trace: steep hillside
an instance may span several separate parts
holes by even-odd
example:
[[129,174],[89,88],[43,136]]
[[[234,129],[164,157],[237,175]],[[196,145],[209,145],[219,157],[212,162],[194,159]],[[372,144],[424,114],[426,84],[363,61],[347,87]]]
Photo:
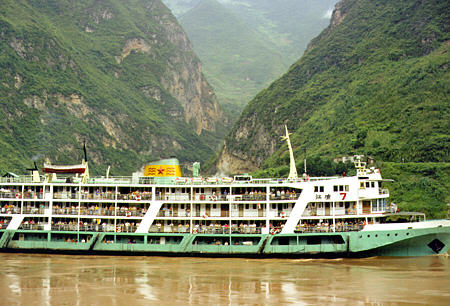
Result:
[[183,161],[206,160],[216,148],[226,130],[227,120],[217,102],[213,91],[203,76],[201,64],[193,52],[189,40],[171,13],[160,0],[95,0],[65,1],[58,0],[22,1],[4,0],[0,6],[0,144],[2,148],[0,155],[0,169],[21,172],[31,164],[32,158],[42,161],[45,156],[56,162],[72,162],[81,159],[82,140],[87,140],[92,170],[102,173],[108,164],[112,165],[112,172],[116,174],[128,174],[149,160],[175,155]]
[[205,74],[218,93],[225,95],[222,100],[225,104],[238,105],[250,100],[256,92],[255,88],[260,89],[285,71],[287,64],[283,61],[283,57],[276,45],[255,29],[251,28],[215,0],[202,0],[197,6],[179,18],[180,22],[187,33],[194,46],[195,50],[205,67]]
[[237,172],[251,171],[261,167],[266,168],[279,167],[286,162],[287,153],[279,138],[286,123],[292,134],[291,138],[297,159],[303,158],[306,150],[308,156],[333,157],[339,155],[363,154],[373,156],[378,160],[391,161],[436,162],[449,161],[450,138],[450,76],[449,71],[450,53],[449,32],[450,8],[447,1],[434,0],[430,1],[406,0],[401,2],[395,1],[343,0],[337,4],[329,27],[313,40],[302,58],[290,68],[287,73],[256,96],[247,106],[226,140],[225,147],[218,158],[217,167],[220,171]]
[[253,98],[255,94],[287,70],[289,66],[299,58],[305,49],[308,42],[328,25],[329,17],[326,13],[337,0],[245,0],[241,1],[217,0],[163,0],[176,14],[193,44],[195,50],[204,65],[205,75],[215,89],[220,102],[235,115],[239,115],[245,104]]

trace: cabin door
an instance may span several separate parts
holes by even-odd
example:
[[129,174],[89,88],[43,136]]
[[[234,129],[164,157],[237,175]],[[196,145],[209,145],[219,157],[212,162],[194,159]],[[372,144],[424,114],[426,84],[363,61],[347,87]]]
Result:
[[194,215],[192,216],[197,217],[201,216],[201,213],[200,204],[195,204],[194,207]]
[[265,204],[263,204],[259,203],[258,205],[257,203],[258,213],[258,217],[264,217],[265,208]]
[[173,205],[173,216],[178,216],[178,205]]
[[364,201],[362,202],[363,208],[363,214],[369,214],[370,212],[370,201]]
[[221,207],[221,217],[228,217],[229,215],[229,205],[227,204],[222,204]]
[[239,207],[239,217],[243,217],[244,215],[244,204],[238,205]]
[[329,216],[330,214],[331,216],[330,211],[330,203],[325,203],[325,215]]

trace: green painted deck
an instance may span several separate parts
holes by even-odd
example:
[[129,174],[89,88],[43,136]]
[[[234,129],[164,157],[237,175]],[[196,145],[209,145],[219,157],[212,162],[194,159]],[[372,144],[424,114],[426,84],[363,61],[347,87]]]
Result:
[[258,234],[233,234],[229,235],[200,234],[122,233],[55,231],[0,230],[0,251],[38,251],[90,253],[109,253],[113,254],[124,253],[130,254],[134,253],[180,255],[190,256],[203,255],[274,257],[281,256],[297,256],[301,257],[316,256],[352,257],[379,256],[422,256],[448,253],[450,243],[450,227],[427,228],[383,231],[369,231],[334,233],[282,234],[272,235]]

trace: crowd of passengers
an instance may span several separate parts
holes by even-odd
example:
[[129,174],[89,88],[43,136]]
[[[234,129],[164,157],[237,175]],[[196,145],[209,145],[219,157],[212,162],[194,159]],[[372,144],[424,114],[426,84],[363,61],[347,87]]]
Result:
[[13,188],[10,189],[0,188],[0,197],[3,198],[22,198],[22,194],[21,190]]
[[270,195],[270,199],[273,200],[281,200],[292,199],[296,199],[298,198],[300,194],[296,193],[294,190],[288,189],[277,189],[274,191],[272,190]]
[[[106,207],[102,208],[97,205],[92,205],[88,207],[80,207],[80,215],[92,215],[113,216],[117,215],[118,216],[127,216],[131,217],[132,216],[143,217],[147,210],[144,208],[123,206],[115,208],[113,205]],[[53,214],[61,214],[78,215],[78,206],[65,207],[61,207],[57,204],[53,206]]]
[[5,204],[1,206],[0,212],[3,214],[19,214],[21,210],[20,207],[21,206],[16,206],[12,204]]
[[[96,200],[115,200],[117,196],[117,200],[151,200],[152,196],[152,192],[148,191],[141,191],[137,190],[132,192],[126,193],[121,193],[119,192],[115,193],[112,191],[106,191],[104,192],[98,189],[94,192],[90,194],[88,190],[81,190],[80,195],[81,199]],[[63,199],[67,198],[74,199],[78,199],[79,195],[76,188],[72,191],[66,192],[62,192],[58,191],[54,192],[53,197],[55,199]]]
[[[241,223],[240,225],[235,224],[229,225],[228,223],[224,224],[216,223],[210,223],[209,225],[203,224],[195,224],[192,229],[192,233],[199,234],[232,234],[236,233],[249,234],[261,234],[261,225],[256,223],[248,224]],[[155,233],[166,233],[170,232],[175,233],[190,233],[190,227],[189,223],[183,224],[174,224],[164,225],[158,222],[150,227],[150,232]]]
[[[295,232],[305,233],[326,232],[333,232],[333,224],[326,222],[320,222],[316,224],[301,223],[303,224],[297,226]],[[359,221],[342,221],[336,222],[334,228],[336,232],[357,231],[364,229],[365,222],[361,220]]]
[[10,222],[10,219],[6,219],[2,218],[4,219],[0,219],[0,229],[6,229]]
[[32,219],[31,220],[27,220],[23,221],[22,222],[21,226],[19,227],[20,229],[31,230],[43,230],[44,228],[44,223],[43,223],[40,221],[36,221]]
[[[270,194],[270,200],[288,200],[297,199],[299,195],[294,190],[287,188],[275,188],[277,189],[272,188]],[[264,201],[266,198],[266,191],[245,188],[245,191],[242,191],[242,193],[237,193],[237,195],[241,196],[241,199],[245,201],[246,200],[259,200]]]
[[85,231],[108,232],[135,232],[139,226],[139,222],[130,222],[118,223],[115,225],[111,223],[104,223],[106,222],[99,223],[94,221],[92,222],[86,222],[80,221],[78,224],[77,221],[68,221],[61,221],[53,222],[51,226],[52,230],[63,231]]
[[30,205],[24,206],[23,211],[24,214],[44,214],[45,212],[45,206],[43,203],[38,206],[28,206]]

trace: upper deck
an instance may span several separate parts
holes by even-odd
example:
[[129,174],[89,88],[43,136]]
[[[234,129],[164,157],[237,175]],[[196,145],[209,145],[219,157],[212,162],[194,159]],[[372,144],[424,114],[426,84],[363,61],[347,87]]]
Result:
[[[246,181],[237,181],[230,177],[224,177],[220,178],[212,177],[208,177],[204,178],[200,177],[181,177],[173,178],[143,177],[121,176],[107,178],[103,177],[90,177],[86,183],[82,183],[80,178],[60,178],[52,181],[51,184],[75,184],[90,185],[94,186],[99,185],[154,185],[158,186],[177,185],[193,186],[202,185],[202,186],[209,185],[213,186],[218,185],[263,185],[286,184],[291,184],[307,182],[325,181],[340,178],[336,176],[332,177],[313,177],[306,179],[300,178],[296,180],[292,180],[284,178],[275,178],[253,179]],[[0,177],[0,184],[20,184],[35,185],[50,184],[42,178],[40,182],[34,182],[32,176],[21,176],[17,177]]]

